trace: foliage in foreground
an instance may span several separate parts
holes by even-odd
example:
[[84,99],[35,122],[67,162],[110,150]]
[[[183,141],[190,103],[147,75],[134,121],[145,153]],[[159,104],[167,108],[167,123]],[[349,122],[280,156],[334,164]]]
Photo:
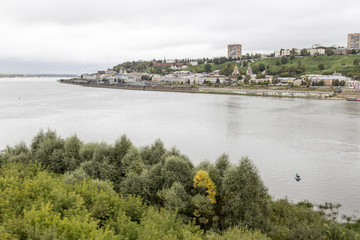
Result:
[[242,158],[237,165],[231,164],[227,155],[222,155],[213,163],[205,161],[195,167],[188,158],[175,148],[168,150],[159,139],[152,145],[139,148],[135,147],[127,137],[123,136],[112,145],[104,143],[84,143],[74,136],[62,140],[53,130],[45,132],[41,131],[34,138],[29,149],[24,142],[5,149],[0,155],[0,239],[184,239],[358,239],[359,231],[358,223],[344,225],[328,219],[323,213],[314,211],[311,204],[302,203],[295,205],[285,199],[274,201],[270,198],[256,168],[248,158]]
[[86,179],[77,181],[73,184],[66,183],[65,176],[49,173],[32,164],[25,166],[19,163],[15,164],[3,165],[0,172],[0,184],[1,188],[0,203],[0,239],[135,239],[201,239],[202,231],[193,224],[183,224],[175,212],[162,209],[158,209],[144,205],[139,197],[131,196],[121,197],[113,190],[110,183],[92,179]]

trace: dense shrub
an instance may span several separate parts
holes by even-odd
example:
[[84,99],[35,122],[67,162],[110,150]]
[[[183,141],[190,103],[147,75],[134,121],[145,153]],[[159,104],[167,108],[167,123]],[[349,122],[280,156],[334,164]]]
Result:
[[194,167],[188,157],[175,148],[167,149],[160,140],[156,140],[152,145],[136,148],[127,137],[123,136],[112,145],[107,143],[84,143],[74,135],[64,140],[53,131],[48,130],[47,132],[40,131],[34,138],[29,148],[23,141],[13,147],[8,146],[0,152],[0,239],[270,239],[359,239],[360,222],[341,224],[329,218],[323,213],[314,211],[311,202],[291,203],[285,199],[275,201],[269,196],[254,164],[247,158],[242,158],[237,165],[231,164],[227,155],[222,155],[214,162],[204,161]]

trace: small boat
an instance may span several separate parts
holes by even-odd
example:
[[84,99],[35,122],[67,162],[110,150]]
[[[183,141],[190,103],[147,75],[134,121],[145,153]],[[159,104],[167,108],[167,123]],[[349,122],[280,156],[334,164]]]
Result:
[[294,177],[297,182],[298,182],[302,179],[301,178],[297,172],[295,177]]

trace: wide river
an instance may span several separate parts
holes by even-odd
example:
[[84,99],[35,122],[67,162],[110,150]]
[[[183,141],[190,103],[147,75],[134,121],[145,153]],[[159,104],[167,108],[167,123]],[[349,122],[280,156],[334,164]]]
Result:
[[[256,165],[265,184],[269,189],[270,194],[276,198],[287,197],[294,202],[306,200],[316,203],[332,202],[342,204],[342,211],[349,215],[359,215],[360,205],[360,103],[342,101],[255,97],[222,95],[136,91],[113,89],[90,88],[59,83],[53,78],[0,78],[0,149],[4,149],[6,145],[13,145],[23,139],[28,145],[40,129],[55,129],[59,135],[65,138],[75,134],[84,141],[103,141],[112,143],[123,134],[127,135],[136,146],[143,146],[151,143],[159,137],[168,148],[175,146],[188,156],[196,164],[204,160],[214,161],[223,153],[229,154],[231,162],[236,163],[243,156],[248,156]],[[298,183],[294,180],[295,173],[299,173],[303,179]]]

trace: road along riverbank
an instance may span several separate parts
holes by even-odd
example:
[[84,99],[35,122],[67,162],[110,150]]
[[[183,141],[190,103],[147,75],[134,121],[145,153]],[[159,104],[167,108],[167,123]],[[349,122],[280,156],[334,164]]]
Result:
[[252,96],[284,97],[298,98],[321,99],[345,99],[345,98],[336,96],[336,94],[332,91],[306,91],[283,89],[257,89],[235,88],[228,88],[206,87],[190,86],[154,84],[129,84],[125,83],[115,84],[97,84],[89,82],[80,81],[74,80],[59,80],[60,83],[77,85],[87,87],[108,88],[129,90],[150,91],[178,92],[193,93],[221,94],[241,95]]

